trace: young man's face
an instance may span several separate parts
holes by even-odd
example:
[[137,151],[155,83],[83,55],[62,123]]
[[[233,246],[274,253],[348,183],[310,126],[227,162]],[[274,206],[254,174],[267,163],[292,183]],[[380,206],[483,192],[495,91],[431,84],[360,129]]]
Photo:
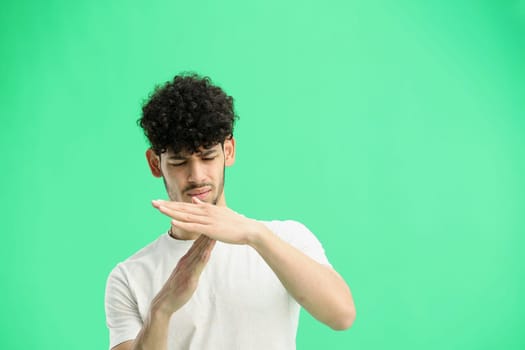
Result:
[[233,138],[224,141],[224,146],[219,143],[208,149],[202,147],[195,153],[191,154],[184,152],[175,154],[171,149],[158,156],[152,151],[148,150],[147,154],[148,162],[154,176],[162,177],[170,200],[175,201],[191,203],[193,195],[205,202],[221,205],[225,205],[224,192],[224,167],[233,164],[235,156],[235,142]]

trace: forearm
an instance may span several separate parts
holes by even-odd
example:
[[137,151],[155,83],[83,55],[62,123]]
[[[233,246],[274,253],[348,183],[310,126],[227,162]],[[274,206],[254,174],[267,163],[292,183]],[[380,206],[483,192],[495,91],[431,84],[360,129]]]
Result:
[[132,350],[167,350],[167,345],[168,329],[170,317],[161,312],[151,310],[141,330],[133,343]]
[[269,230],[261,227],[260,232],[252,236],[248,244],[256,250],[275,273],[289,293],[311,314],[317,319],[334,329],[346,329],[350,327],[355,317],[355,309],[350,289],[340,275],[331,268],[318,263],[297,249],[282,240]]

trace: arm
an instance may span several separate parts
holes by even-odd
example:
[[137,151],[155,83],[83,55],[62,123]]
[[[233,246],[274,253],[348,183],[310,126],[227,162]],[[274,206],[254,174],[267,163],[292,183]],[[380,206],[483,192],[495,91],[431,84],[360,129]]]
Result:
[[253,224],[260,227],[253,230],[254,234],[250,236],[248,244],[257,251],[275,273],[289,293],[313,316],[320,321],[337,330],[344,330],[351,326],[355,318],[355,309],[353,299],[349,288],[337,272],[328,266],[320,264],[309,257],[291,245],[282,240],[263,225],[257,222]]
[[318,263],[291,245],[283,241],[261,223],[257,221],[244,217],[225,207],[221,207],[201,202],[194,197],[194,204],[160,201],[154,204],[163,214],[171,217],[173,226],[184,231],[199,232],[216,240],[232,244],[248,244],[256,250],[275,273],[289,293],[310,313],[317,319],[331,327],[340,330],[350,328],[355,318],[355,308],[352,296],[349,288],[339,274],[329,267]]
[[122,343],[112,348],[112,350],[167,350],[168,327],[171,315],[181,308],[191,297],[196,289],[200,275],[204,268],[208,260],[214,245],[215,241],[203,235],[201,235],[193,244],[186,254],[181,258],[168,279],[151,303],[149,313],[140,331],[135,340]]

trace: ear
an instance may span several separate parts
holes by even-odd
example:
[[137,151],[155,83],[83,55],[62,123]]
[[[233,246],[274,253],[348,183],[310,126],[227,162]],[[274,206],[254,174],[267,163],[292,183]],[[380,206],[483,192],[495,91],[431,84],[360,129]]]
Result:
[[146,156],[151,172],[154,177],[162,177],[162,174],[160,164],[160,157],[157,155],[155,153],[150,147],[146,152]]
[[232,135],[232,137],[225,140],[224,143],[225,165],[230,166],[234,164],[235,160],[235,140]]

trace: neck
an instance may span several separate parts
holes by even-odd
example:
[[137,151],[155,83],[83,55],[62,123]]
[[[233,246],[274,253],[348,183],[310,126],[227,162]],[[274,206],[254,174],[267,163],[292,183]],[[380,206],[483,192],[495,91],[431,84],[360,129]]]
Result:
[[198,233],[194,233],[180,230],[172,228],[171,226],[168,232],[171,237],[172,238],[178,240],[195,240],[201,235]]

